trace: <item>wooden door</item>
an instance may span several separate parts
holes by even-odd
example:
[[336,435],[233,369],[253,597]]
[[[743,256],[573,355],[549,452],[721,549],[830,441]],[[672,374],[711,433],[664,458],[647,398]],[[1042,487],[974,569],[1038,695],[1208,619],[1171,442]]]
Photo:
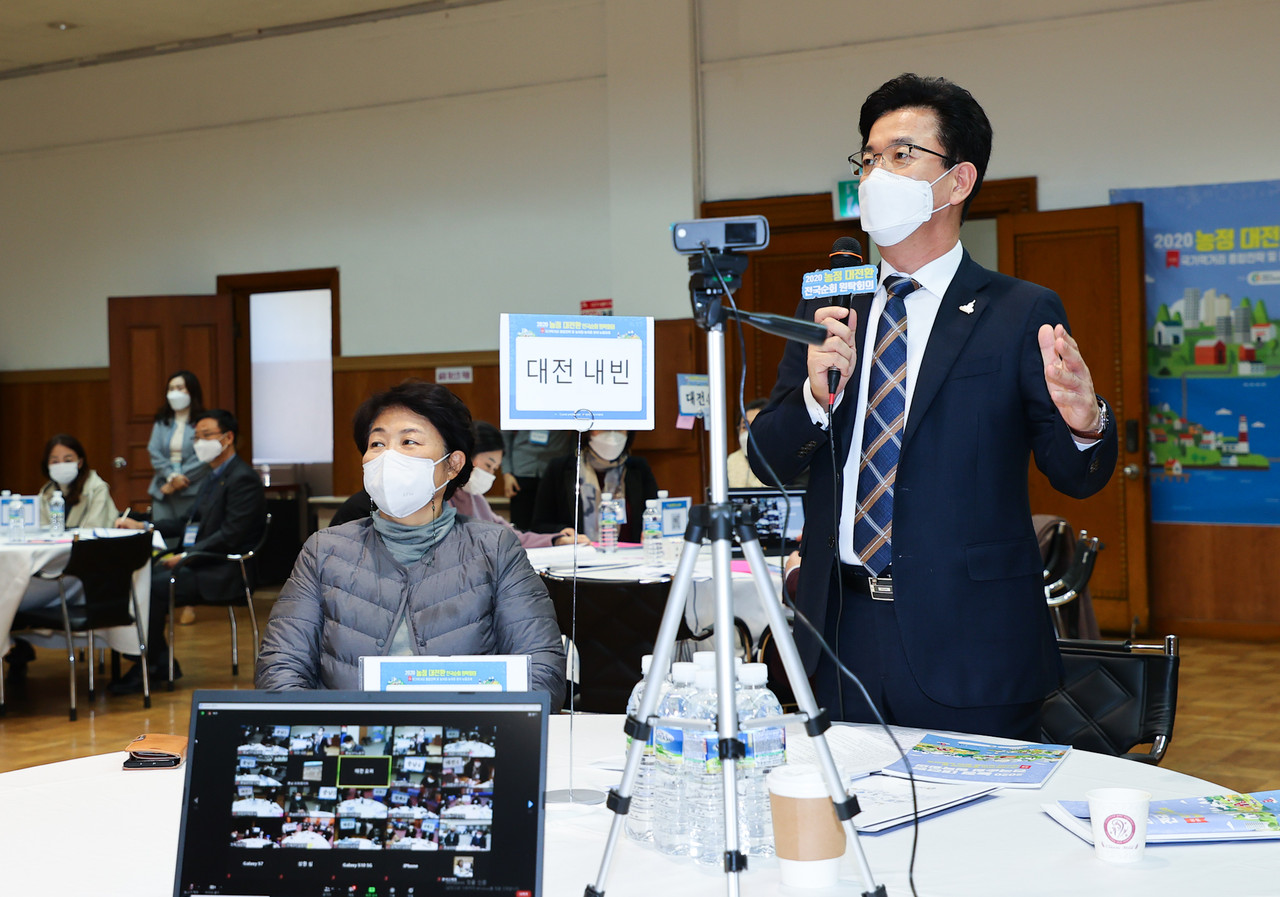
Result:
[[1120,431],[1120,452],[1116,470],[1107,488],[1089,499],[1079,502],[1057,493],[1034,467],[1030,476],[1033,512],[1065,517],[1075,529],[1099,536],[1107,548],[1101,551],[1089,586],[1101,629],[1115,631],[1146,630],[1149,618],[1147,548],[1149,525],[1148,485],[1145,470],[1146,447],[1145,304],[1141,204],[1124,205],[1001,216],[998,223],[1000,268],[1005,273],[1055,289],[1064,302],[1071,328],[1094,380],[1095,389],[1111,403]]
[[[855,221],[833,221],[830,195],[818,194],[809,196],[768,198],[705,203],[701,214],[707,217],[763,215],[770,221],[770,245],[763,251],[749,253],[749,263],[734,299],[739,309],[791,316],[799,305],[802,276],[808,272],[829,267],[829,249],[838,237],[853,236],[867,249],[870,241]],[[745,357],[746,374],[743,401],[768,397],[777,379],[777,369],[787,341],[744,325],[741,349],[735,327],[726,328],[727,403],[730,448],[736,448],[735,417],[738,407],[738,385]]]
[[108,299],[112,436],[112,492],[118,506],[143,511],[152,501],[146,491],[153,474],[147,447],[157,409],[164,400],[166,379],[174,370],[190,370],[200,379],[206,408],[223,408],[235,413],[234,332],[230,297],[210,295],[206,296],[114,297]]

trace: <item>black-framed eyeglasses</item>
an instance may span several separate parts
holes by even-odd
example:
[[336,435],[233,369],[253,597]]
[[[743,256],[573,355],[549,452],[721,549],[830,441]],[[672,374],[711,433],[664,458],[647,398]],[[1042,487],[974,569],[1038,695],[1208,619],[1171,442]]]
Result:
[[889,171],[896,171],[907,167],[919,159],[918,153],[925,153],[939,157],[946,163],[951,164],[951,159],[944,154],[921,146],[909,143],[894,143],[887,146],[883,152],[875,153],[863,150],[850,155],[848,159],[852,173],[859,178],[867,171],[877,166]]

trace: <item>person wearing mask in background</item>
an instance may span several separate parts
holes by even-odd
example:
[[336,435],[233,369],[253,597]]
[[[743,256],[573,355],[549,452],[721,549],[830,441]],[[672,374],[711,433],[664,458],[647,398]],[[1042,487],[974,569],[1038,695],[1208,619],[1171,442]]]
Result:
[[[448,501],[462,514],[478,520],[500,524],[513,528],[523,548],[533,548],[573,544],[575,537],[572,527],[566,527],[555,533],[539,533],[523,531],[504,520],[490,508],[485,495],[494,483],[504,459],[505,443],[501,431],[485,421],[476,421],[473,427],[475,446],[472,457],[473,469],[467,483]],[[579,534],[576,539],[584,544],[588,541],[585,535]]]
[[198,379],[193,373],[184,370],[175,372],[168,380],[165,401],[156,412],[148,447],[154,473],[148,492],[152,497],[151,520],[156,523],[167,520],[185,520],[196,499],[200,480],[209,473],[209,467],[194,454],[194,424],[204,411],[202,389]]
[[[67,529],[111,526],[118,514],[111,497],[108,484],[89,467],[83,447],[77,438],[67,434],[57,434],[46,443],[42,463],[42,471],[47,481],[38,493],[40,525],[47,527],[50,522],[50,502],[55,491],[61,491],[64,501],[65,525]],[[58,606],[61,600],[58,582],[32,578],[20,601],[19,611]],[[15,637],[6,659],[10,662],[9,684],[20,691],[25,685],[28,664],[36,656],[29,642]],[[83,589],[78,579],[68,578],[65,584],[68,604],[73,606],[84,602]]]
[[470,411],[444,386],[411,380],[366,399],[353,418],[353,439],[363,455],[363,480],[377,510],[369,517],[318,531],[308,539],[274,606],[266,626],[256,668],[255,686],[265,689],[358,689],[359,657],[369,655],[523,654],[529,656],[532,688],[550,693],[552,707],[563,704],[566,662],[555,611],[544,585],[530,564],[514,533],[507,527],[465,518],[446,502],[471,475],[474,450]]
[[570,430],[521,430],[517,431],[502,431],[506,464],[503,475],[504,494],[510,500],[509,509],[511,522],[518,530],[531,531],[539,483],[551,459],[575,451],[575,433]]
[[[454,492],[448,503],[464,516],[484,522],[495,523],[512,528],[524,549],[572,544],[574,540],[573,528],[566,528],[555,534],[524,532],[495,513],[484,496],[493,485],[503,460],[504,444],[501,431],[486,422],[476,421],[472,428],[475,441],[471,475],[463,486]],[[368,516],[372,510],[372,503],[367,491],[362,490],[350,496],[337,510],[328,525],[337,526]],[[585,535],[580,534],[577,541],[587,543]]]
[[551,460],[539,485],[532,529],[539,532],[556,532],[575,524],[575,492],[581,495],[581,522],[579,528],[592,542],[599,541],[599,506],[601,493],[610,493],[622,511],[618,539],[623,542],[640,542],[642,519],[647,500],[657,498],[658,486],[649,464],[642,458],[629,454],[635,431],[593,430],[588,433],[588,445],[582,453],[581,478],[579,483],[577,456],[572,454]]
[[767,404],[769,400],[761,398],[749,402],[745,407],[745,419],[739,419],[738,433],[739,449],[729,454],[727,460],[728,486],[732,488],[750,487],[759,488],[766,485],[754,473],[749,466],[748,457],[749,448],[747,426]]
[[[165,519],[154,524],[163,537],[181,542],[177,553],[167,555],[153,564],[147,645],[150,676],[167,675],[168,651],[164,622],[167,614],[171,571],[188,551],[224,554],[249,552],[260,541],[266,522],[266,503],[264,487],[256,471],[235,452],[239,424],[230,412],[214,408],[202,412],[195,421],[193,451],[210,470],[186,519],[179,520]],[[205,600],[229,603],[243,587],[238,564],[194,559],[180,568],[176,582],[176,605],[183,606]],[[128,673],[107,687],[114,694],[128,694],[143,690],[141,663],[135,663]],[[147,524],[129,517],[115,521],[118,528],[141,529]],[[180,668],[175,664],[175,679],[181,676]]]
[[[193,449],[194,423],[204,411],[202,388],[196,374],[183,370],[171,375],[167,383],[166,399],[157,412],[148,446],[154,473],[148,492],[152,497],[151,520],[156,523],[166,520],[185,520],[196,499],[200,481],[208,472],[208,467],[196,457]],[[194,623],[196,618],[194,607],[185,605],[180,614],[179,623],[186,625]]]
[[80,528],[111,527],[119,513],[113,501],[108,484],[89,466],[83,447],[77,438],[68,434],[57,434],[47,442],[42,463],[42,471],[47,479],[39,494],[40,520],[42,526],[48,526],[50,521],[49,504],[55,491],[61,491],[65,504],[65,525],[67,529]]

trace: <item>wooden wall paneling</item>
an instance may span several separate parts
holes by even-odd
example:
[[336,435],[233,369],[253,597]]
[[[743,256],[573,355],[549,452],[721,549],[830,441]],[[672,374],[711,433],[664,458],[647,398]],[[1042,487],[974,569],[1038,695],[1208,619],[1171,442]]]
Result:
[[31,495],[45,483],[41,470],[42,452],[48,438],[59,432],[68,433],[81,440],[92,468],[109,481],[111,457],[111,430],[108,371],[105,367],[90,369],[0,372],[0,418],[6,434],[5,443],[0,450],[0,487]]
[[676,426],[679,409],[676,374],[706,373],[706,335],[690,318],[655,321],[654,390],[654,430],[637,432],[632,451],[650,464],[660,488],[668,490],[673,497],[691,496],[696,504],[702,500],[706,484],[706,430],[700,421],[686,431]]
[[[389,356],[339,357],[334,359],[334,430],[335,458],[333,474],[334,494],[347,495],[361,489],[362,474],[351,431],[351,420],[360,403],[373,394],[413,376],[433,383],[437,367],[471,366],[474,382],[447,386],[467,404],[474,418],[500,426],[499,352],[492,351]],[[702,496],[705,486],[704,429],[680,430],[675,426],[678,410],[676,373],[705,373],[705,336],[690,319],[655,321],[655,338],[662,351],[655,352],[655,430],[637,434],[634,451],[649,460],[661,487],[676,495]],[[500,494],[497,484],[490,495]]]
[[1151,584],[1153,597],[1151,632],[1262,641],[1280,638],[1280,527],[1246,526],[1218,526],[1154,523],[1151,527],[1152,539]]

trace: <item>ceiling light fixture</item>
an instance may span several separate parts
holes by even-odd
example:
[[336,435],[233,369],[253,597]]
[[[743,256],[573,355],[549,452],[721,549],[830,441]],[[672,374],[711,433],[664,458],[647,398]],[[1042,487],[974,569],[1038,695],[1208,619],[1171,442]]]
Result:
[[56,21],[47,23],[47,27],[54,30],[64,32],[78,27],[76,24],[67,22]]

